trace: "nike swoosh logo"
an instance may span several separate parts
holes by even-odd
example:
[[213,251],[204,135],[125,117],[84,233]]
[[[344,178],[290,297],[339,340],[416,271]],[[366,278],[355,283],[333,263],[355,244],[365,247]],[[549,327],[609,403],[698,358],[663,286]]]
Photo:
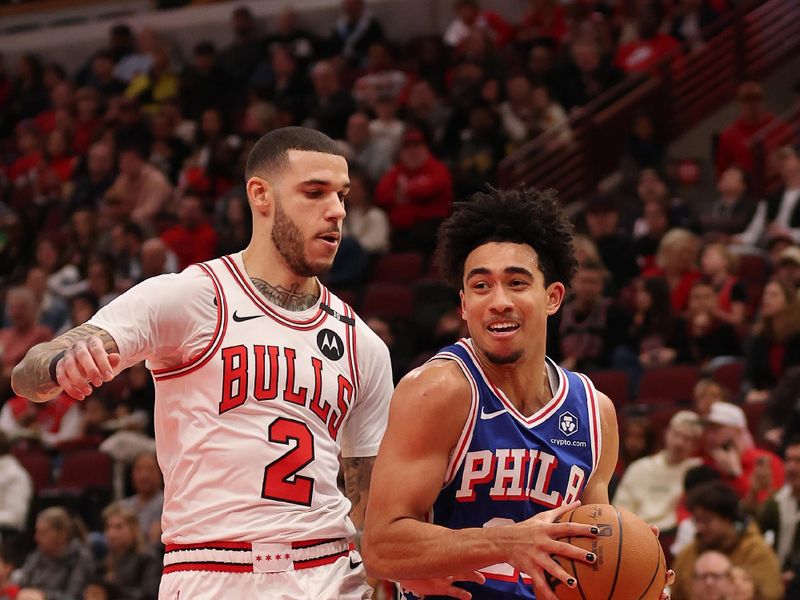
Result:
[[264,316],[263,314],[247,316],[238,316],[236,311],[235,311],[232,316],[233,320],[236,322],[242,322],[262,317]]
[[351,569],[355,569],[359,566],[363,564],[363,561],[354,561],[351,557],[349,560]]
[[482,407],[480,417],[483,420],[489,420],[494,418],[506,412],[506,409],[501,409],[497,411],[489,413],[485,412],[485,408]]

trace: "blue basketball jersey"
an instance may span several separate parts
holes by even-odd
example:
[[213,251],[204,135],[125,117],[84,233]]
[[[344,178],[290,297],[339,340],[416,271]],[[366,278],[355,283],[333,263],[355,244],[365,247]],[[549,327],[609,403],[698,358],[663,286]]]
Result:
[[[558,384],[552,399],[533,415],[527,417],[520,413],[507,396],[489,380],[478,363],[471,339],[464,339],[441,350],[432,360],[443,359],[456,362],[470,383],[472,394],[468,418],[448,464],[442,489],[432,508],[429,521],[453,529],[500,526],[523,521],[537,514],[576,500],[596,468],[601,452],[600,416],[595,388],[586,376],[563,370],[547,359],[552,371],[558,373]],[[474,599],[515,598],[535,599],[530,578],[506,563],[482,569],[487,581],[482,585],[464,583],[459,585],[472,593]]]

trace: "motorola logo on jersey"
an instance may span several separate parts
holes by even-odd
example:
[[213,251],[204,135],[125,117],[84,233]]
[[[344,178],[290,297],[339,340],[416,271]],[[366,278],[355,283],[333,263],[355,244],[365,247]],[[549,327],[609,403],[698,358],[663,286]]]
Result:
[[324,356],[331,360],[335,361],[341,359],[344,354],[344,345],[339,335],[330,329],[322,329],[317,336],[317,345]]
[[578,418],[569,411],[564,411],[559,417],[559,430],[566,436],[570,436],[577,432],[578,428]]

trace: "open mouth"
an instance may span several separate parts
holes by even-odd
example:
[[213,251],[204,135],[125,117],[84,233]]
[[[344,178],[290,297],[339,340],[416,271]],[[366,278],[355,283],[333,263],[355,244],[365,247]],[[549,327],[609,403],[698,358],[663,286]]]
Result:
[[318,240],[319,239],[329,244],[333,245],[337,245],[339,241],[339,233],[331,232],[318,236]]
[[518,323],[507,321],[503,321],[501,322],[497,322],[492,324],[487,327],[490,332],[496,334],[500,335],[513,333],[521,327]]

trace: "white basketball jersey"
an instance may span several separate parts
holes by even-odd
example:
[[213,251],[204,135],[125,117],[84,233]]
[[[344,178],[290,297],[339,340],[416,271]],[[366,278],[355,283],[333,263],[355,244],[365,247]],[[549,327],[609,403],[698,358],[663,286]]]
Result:
[[[347,456],[374,456],[385,428],[391,388],[388,350],[349,307],[321,286],[321,299],[311,309],[298,313],[282,310],[265,300],[250,282],[239,254],[190,267],[175,279],[186,276],[194,269],[201,269],[213,285],[216,318],[213,334],[207,337],[206,347],[185,363],[169,368],[156,368],[165,358],[153,352],[148,358],[156,387],[155,428],[158,456],[165,481],[162,541],[181,544],[221,540],[242,541],[296,540],[349,537],[356,532],[348,517],[350,503],[337,487],[340,449]],[[111,317],[100,312],[91,322],[103,328],[111,327]],[[173,293],[180,296],[180,287],[173,284]],[[116,329],[111,336],[126,335]]]

